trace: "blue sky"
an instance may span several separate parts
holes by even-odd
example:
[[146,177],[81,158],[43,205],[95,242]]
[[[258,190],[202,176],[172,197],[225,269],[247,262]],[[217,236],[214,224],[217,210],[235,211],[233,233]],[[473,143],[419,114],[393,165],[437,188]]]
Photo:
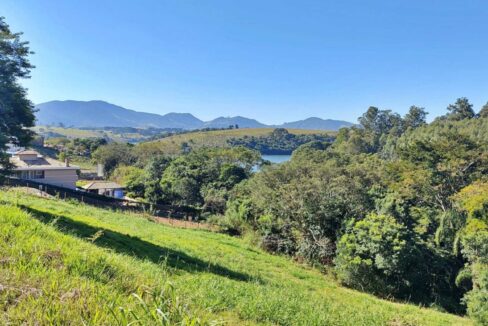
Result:
[[208,1],[201,0],[147,1],[69,0],[65,1],[1,0],[0,13],[15,31],[22,31],[36,53],[31,59],[37,68],[33,71],[31,80],[24,82],[34,103],[52,100],[104,100],[135,110],[159,113],[188,112],[206,120],[220,116],[244,115],[268,123],[279,123],[313,116],[353,121],[371,105],[404,113],[410,105],[424,106],[430,113],[430,119],[445,112],[445,108],[458,97],[467,96],[478,110],[488,99],[488,1],[385,1],[288,1],[284,0]]

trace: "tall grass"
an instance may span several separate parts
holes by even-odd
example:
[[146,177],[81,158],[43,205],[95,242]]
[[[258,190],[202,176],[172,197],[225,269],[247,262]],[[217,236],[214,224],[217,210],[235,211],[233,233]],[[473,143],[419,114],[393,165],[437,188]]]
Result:
[[296,263],[284,257],[269,255],[242,240],[206,231],[174,228],[152,222],[138,215],[99,209],[73,202],[35,197],[14,191],[0,191],[0,323],[54,324],[125,325],[132,323],[144,325],[202,324],[223,323],[231,325],[244,324],[307,325],[468,325],[472,322],[467,319],[412,305],[388,302],[368,295],[340,287],[335,281],[316,270]]

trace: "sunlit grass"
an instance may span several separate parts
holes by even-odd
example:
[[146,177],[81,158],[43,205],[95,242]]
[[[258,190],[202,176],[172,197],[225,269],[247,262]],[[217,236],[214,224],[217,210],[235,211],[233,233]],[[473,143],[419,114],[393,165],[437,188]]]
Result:
[[0,323],[63,324],[73,320],[75,324],[86,323],[90,325],[111,324],[125,324],[138,318],[145,324],[162,324],[156,307],[172,318],[171,322],[207,322],[218,321],[230,324],[328,325],[460,325],[471,324],[468,319],[406,304],[393,303],[341,287],[331,278],[312,268],[298,264],[285,257],[269,255],[240,239],[206,231],[182,229],[154,223],[140,215],[104,210],[73,202],[35,197],[18,192],[2,190],[0,196],[0,307],[5,313],[0,313]]

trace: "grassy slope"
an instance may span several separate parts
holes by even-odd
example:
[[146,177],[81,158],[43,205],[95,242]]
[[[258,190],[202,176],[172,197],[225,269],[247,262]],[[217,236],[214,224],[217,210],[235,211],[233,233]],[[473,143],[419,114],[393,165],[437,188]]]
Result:
[[[206,131],[188,133],[176,135],[158,140],[139,144],[140,148],[146,148],[157,149],[162,152],[170,154],[173,153],[179,153],[181,149],[181,144],[184,142],[188,143],[193,148],[206,147],[218,147],[227,146],[227,140],[234,138],[240,138],[246,136],[262,136],[270,134],[275,128],[243,128],[241,129]],[[288,129],[289,132],[293,134],[333,134],[335,132],[315,130],[293,129]]]
[[[0,325],[8,320],[14,324],[39,321],[43,324],[85,320],[87,324],[115,324],[109,306],[131,308],[139,318],[147,318],[130,294],[134,292],[141,293],[146,286],[157,287],[169,279],[174,285],[174,293],[164,294],[175,302],[174,294],[188,305],[190,313],[180,304],[171,310],[172,322],[194,316],[209,320],[222,320],[232,324],[333,325],[470,325],[470,320],[413,306],[388,302],[338,286],[335,282],[313,269],[299,265],[286,258],[267,254],[238,239],[205,231],[181,229],[156,224],[139,216],[112,212],[70,202],[34,197],[12,191],[0,191],[0,301]],[[114,310],[118,320],[124,315],[118,309]],[[152,324],[151,319],[146,319],[142,324]],[[30,213],[24,214],[15,205]],[[167,304],[164,310],[175,306]]]
[[37,126],[32,128],[36,133],[53,132],[64,136],[68,138],[103,138],[108,137],[108,138],[118,142],[125,142],[129,139],[141,139],[145,138],[141,135],[136,133],[126,133],[122,134],[113,132],[108,130],[88,130],[73,128],[51,127],[41,126]]

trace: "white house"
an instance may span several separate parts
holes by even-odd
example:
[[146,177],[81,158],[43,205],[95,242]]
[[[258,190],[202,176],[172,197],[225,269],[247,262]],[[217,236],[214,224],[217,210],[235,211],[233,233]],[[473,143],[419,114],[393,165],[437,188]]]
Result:
[[82,187],[84,189],[88,192],[94,193],[102,195],[107,196],[118,198],[124,198],[124,187],[114,182],[108,181],[94,181]]
[[53,185],[71,189],[76,189],[76,181],[78,180],[78,176],[77,172],[80,168],[77,166],[70,166],[69,161],[61,162],[41,155],[37,152],[32,150],[23,150],[16,153],[10,158],[10,162],[13,166],[13,177],[26,180],[32,180],[40,183]]

